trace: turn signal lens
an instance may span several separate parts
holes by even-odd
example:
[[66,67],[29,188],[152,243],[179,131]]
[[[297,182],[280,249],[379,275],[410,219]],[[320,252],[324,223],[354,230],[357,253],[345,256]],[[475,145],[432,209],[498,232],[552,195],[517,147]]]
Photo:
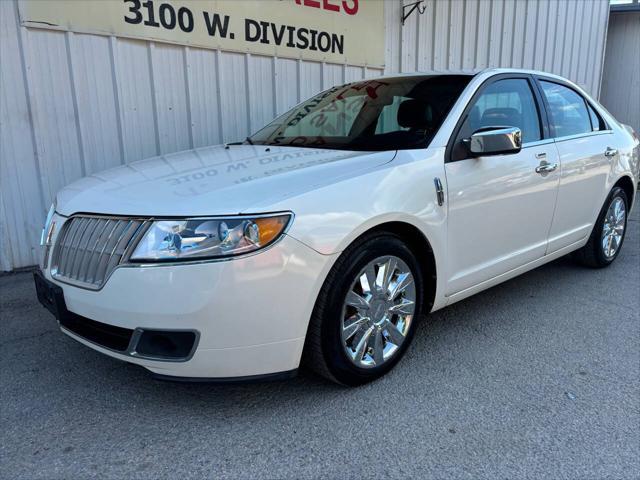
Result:
[[270,243],[279,236],[281,232],[285,229],[289,221],[290,216],[279,216],[277,217],[270,217],[258,218],[254,220],[254,223],[257,227],[260,245],[265,245]]

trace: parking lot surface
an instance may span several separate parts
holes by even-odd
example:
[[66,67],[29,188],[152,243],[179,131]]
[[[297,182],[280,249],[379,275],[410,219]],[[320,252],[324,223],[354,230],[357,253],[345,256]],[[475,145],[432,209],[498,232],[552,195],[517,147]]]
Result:
[[387,377],[361,388],[348,389],[329,384],[307,372],[288,382],[242,385],[179,384],[156,381],[143,370],[96,353],[60,333],[52,316],[37,303],[30,272],[0,276],[0,437],[0,478],[202,478],[412,477],[429,478],[640,478],[640,209],[636,208],[621,255],[611,268],[591,271],[563,258],[432,315],[420,327],[407,357]]

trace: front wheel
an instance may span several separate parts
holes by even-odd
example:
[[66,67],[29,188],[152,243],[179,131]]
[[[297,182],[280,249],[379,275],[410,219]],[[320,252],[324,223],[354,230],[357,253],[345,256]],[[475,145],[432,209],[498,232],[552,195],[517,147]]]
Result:
[[423,295],[422,271],[413,253],[397,236],[386,233],[375,233],[362,239],[345,251],[338,260],[327,277],[315,305],[307,336],[304,359],[307,365],[326,378],[350,386],[359,385],[377,379],[389,371],[401,358],[411,342],[422,307]]
[[583,264],[595,268],[601,268],[610,265],[618,255],[624,241],[627,224],[628,200],[623,188],[615,187],[611,192],[602,208],[591,235],[586,245],[574,253],[575,258]]

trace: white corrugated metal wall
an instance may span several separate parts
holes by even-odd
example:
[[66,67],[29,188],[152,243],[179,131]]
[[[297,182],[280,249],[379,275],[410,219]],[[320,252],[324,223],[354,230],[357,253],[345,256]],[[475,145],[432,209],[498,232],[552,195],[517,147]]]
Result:
[[[0,269],[9,270],[37,263],[39,234],[46,211],[56,190],[80,177],[109,167],[159,154],[239,139],[304,98],[334,84],[381,75],[381,69],[267,57],[100,36],[19,27],[17,0],[0,2]],[[401,27],[402,1],[385,0],[386,73],[507,66],[542,69],[564,75],[597,94],[600,84],[608,11],[608,0],[427,0],[425,14],[414,13]]]
[[608,30],[604,72],[602,82],[602,88],[601,101],[618,120],[633,127],[636,132],[640,132],[640,11],[636,12],[613,12],[610,17]]

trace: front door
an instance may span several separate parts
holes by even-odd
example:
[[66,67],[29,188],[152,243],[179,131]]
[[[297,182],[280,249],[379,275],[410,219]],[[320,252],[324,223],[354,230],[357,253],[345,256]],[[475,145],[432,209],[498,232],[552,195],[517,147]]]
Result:
[[[456,294],[544,256],[556,201],[559,173],[557,152],[552,140],[545,138],[540,112],[539,98],[533,92],[531,80],[528,76],[499,78],[484,86],[471,102],[471,106],[465,113],[466,117],[456,137],[451,156],[445,166],[448,197],[448,295]],[[461,141],[484,127],[518,127],[522,131],[523,149],[518,153],[470,158]]]

